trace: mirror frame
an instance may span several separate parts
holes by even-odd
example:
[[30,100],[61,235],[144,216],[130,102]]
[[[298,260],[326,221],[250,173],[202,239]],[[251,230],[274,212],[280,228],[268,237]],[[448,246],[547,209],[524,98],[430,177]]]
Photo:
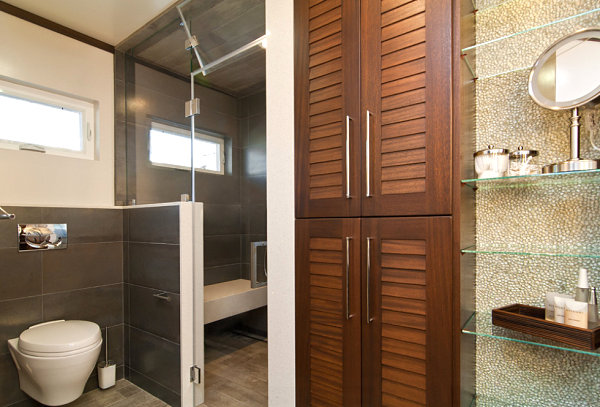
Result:
[[600,97],[600,84],[594,90],[579,98],[568,102],[557,102],[544,97],[539,90],[535,80],[539,74],[539,70],[555,52],[559,48],[569,42],[577,39],[594,37],[600,41],[600,28],[587,28],[575,32],[560,39],[545,50],[538,58],[532,68],[529,76],[528,85],[529,94],[534,101],[541,106],[553,110],[561,110],[572,109],[589,103]]

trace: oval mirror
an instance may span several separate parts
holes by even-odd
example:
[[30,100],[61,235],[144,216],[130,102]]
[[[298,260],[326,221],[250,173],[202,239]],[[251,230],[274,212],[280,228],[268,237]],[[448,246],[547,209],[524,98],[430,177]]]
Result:
[[529,78],[529,92],[534,101],[545,108],[556,110],[571,109],[589,103],[600,96],[600,28],[593,28],[579,31],[565,37],[555,43],[542,53],[534,65]]

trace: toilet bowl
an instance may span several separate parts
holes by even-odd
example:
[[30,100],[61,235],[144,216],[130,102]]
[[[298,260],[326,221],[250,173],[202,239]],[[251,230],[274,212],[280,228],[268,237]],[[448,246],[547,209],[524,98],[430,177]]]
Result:
[[66,404],[80,397],[83,392],[86,382],[94,368],[100,352],[102,342],[102,338],[99,326],[93,322],[72,320],[68,321],[60,320],[35,325],[22,332],[19,338],[8,339],[8,347],[19,374],[19,381],[21,390],[40,403],[50,406],[57,406]]

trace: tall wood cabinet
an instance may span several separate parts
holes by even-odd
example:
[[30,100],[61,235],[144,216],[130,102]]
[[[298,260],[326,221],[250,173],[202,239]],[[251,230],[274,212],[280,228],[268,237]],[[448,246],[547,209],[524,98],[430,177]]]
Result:
[[295,0],[296,199],[296,302],[297,406],[422,406],[443,407],[452,405],[453,367],[452,328],[452,64],[452,13],[451,0]]
[[451,80],[452,70],[451,47],[451,5],[449,0],[367,0],[360,1],[323,0],[296,0],[296,127],[297,217],[441,215],[451,213]]

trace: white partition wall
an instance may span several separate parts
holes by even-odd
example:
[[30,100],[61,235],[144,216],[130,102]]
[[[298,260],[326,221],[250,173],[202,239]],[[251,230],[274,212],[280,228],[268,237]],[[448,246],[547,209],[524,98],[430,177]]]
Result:
[[[180,272],[181,314],[181,407],[196,407],[204,402],[204,300],[203,235],[203,203],[182,202],[180,206]],[[197,383],[191,380],[193,365],[197,368],[194,374],[200,374]]]

